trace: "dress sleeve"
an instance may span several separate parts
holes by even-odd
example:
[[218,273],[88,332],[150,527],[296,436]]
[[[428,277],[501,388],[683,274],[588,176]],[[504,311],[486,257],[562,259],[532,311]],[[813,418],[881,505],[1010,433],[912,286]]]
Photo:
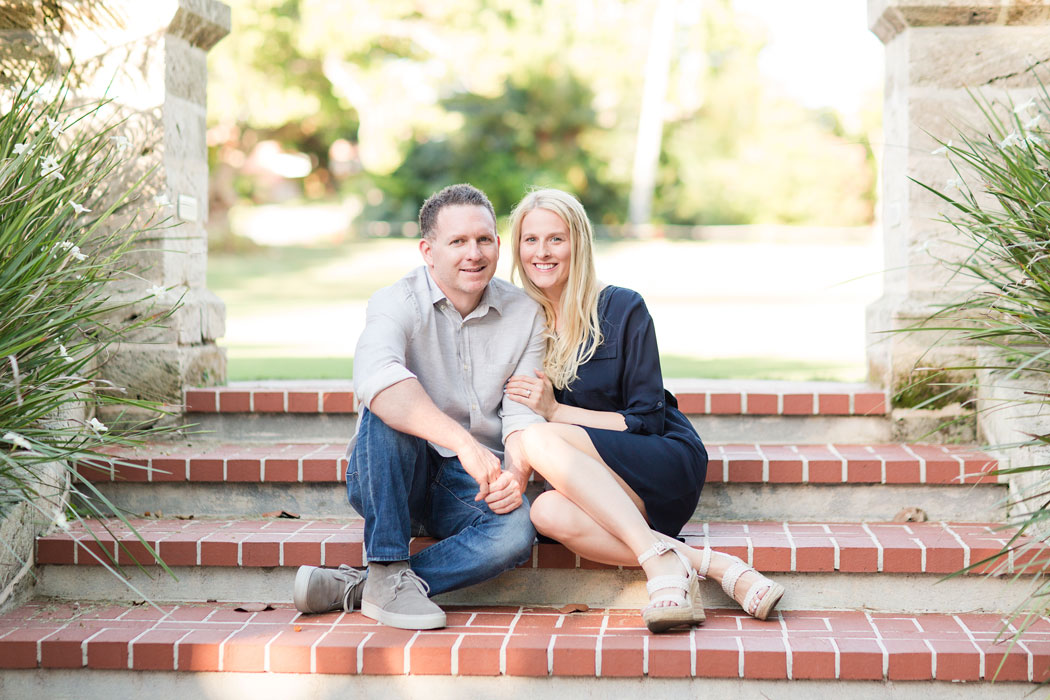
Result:
[[619,412],[623,414],[628,432],[661,435],[664,431],[665,396],[658,349],[653,320],[641,296],[636,294],[626,309],[622,332],[623,373],[621,386],[625,409]]

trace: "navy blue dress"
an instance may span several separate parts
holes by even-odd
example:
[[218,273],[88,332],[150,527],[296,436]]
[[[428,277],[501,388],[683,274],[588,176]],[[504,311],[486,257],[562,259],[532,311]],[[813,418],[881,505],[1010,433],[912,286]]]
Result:
[[642,498],[653,529],[675,537],[695,511],[705,479],[708,457],[702,441],[686,417],[678,410],[676,399],[664,388],[653,321],[641,296],[626,288],[607,286],[601,290],[598,304],[603,340],[592,358],[578,368],[578,378],[564,390],[555,390],[555,398],[562,404],[593,410],[620,412],[624,417],[628,430],[618,431],[583,426],[600,456]]

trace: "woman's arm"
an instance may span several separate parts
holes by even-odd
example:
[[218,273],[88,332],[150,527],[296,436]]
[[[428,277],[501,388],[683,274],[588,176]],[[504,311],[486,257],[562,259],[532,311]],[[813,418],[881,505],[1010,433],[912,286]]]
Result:
[[627,424],[623,414],[618,412],[593,410],[570,406],[559,403],[552,417],[547,420],[551,422],[564,423],[617,431],[627,431]]
[[556,401],[551,383],[542,372],[536,372],[536,377],[515,376],[508,380],[505,390],[508,398],[525,405],[550,422],[565,423],[610,430],[635,432],[645,434],[661,434],[663,430],[664,408],[664,391],[657,344],[652,319],[640,295],[627,289],[618,293],[625,294],[614,313],[622,314],[620,322],[612,325],[620,330],[615,341],[620,350],[622,363],[617,374],[618,389],[627,404],[620,410],[612,411],[593,410],[562,404]]
[[619,431],[627,430],[627,422],[620,412],[592,410],[562,404],[555,399],[552,384],[542,371],[536,371],[536,378],[519,375],[512,376],[508,381],[505,390],[507,397],[514,401],[525,405],[549,422],[563,423]]
[[591,428],[603,428],[607,430],[627,430],[627,422],[622,414],[612,410],[593,410],[564,405],[554,398],[554,389],[546,375],[538,370],[534,377],[514,376],[507,380],[507,385],[504,390],[507,398],[527,406],[550,423],[568,423],[572,425],[585,425]]

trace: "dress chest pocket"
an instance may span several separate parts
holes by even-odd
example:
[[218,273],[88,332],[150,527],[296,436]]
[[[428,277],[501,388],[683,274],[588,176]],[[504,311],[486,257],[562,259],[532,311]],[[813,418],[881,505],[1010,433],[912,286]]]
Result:
[[597,348],[590,361],[614,359],[618,357],[618,342],[614,340],[611,341],[607,339]]

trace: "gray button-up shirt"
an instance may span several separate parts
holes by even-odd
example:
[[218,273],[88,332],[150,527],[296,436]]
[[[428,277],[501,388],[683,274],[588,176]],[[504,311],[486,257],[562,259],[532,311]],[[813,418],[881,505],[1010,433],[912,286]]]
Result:
[[[358,400],[368,408],[373,398],[387,387],[409,378],[416,378],[438,408],[469,431],[483,445],[502,459],[504,440],[510,433],[544,420],[523,405],[504,396],[504,385],[512,374],[534,376],[534,370],[543,368],[545,323],[541,307],[518,288],[500,279],[491,279],[477,307],[463,318],[422,266],[369,298],[365,325],[354,354],[354,387]],[[432,445],[442,456],[452,456],[456,453],[438,445]],[[354,437],[346,454],[354,448]]]

